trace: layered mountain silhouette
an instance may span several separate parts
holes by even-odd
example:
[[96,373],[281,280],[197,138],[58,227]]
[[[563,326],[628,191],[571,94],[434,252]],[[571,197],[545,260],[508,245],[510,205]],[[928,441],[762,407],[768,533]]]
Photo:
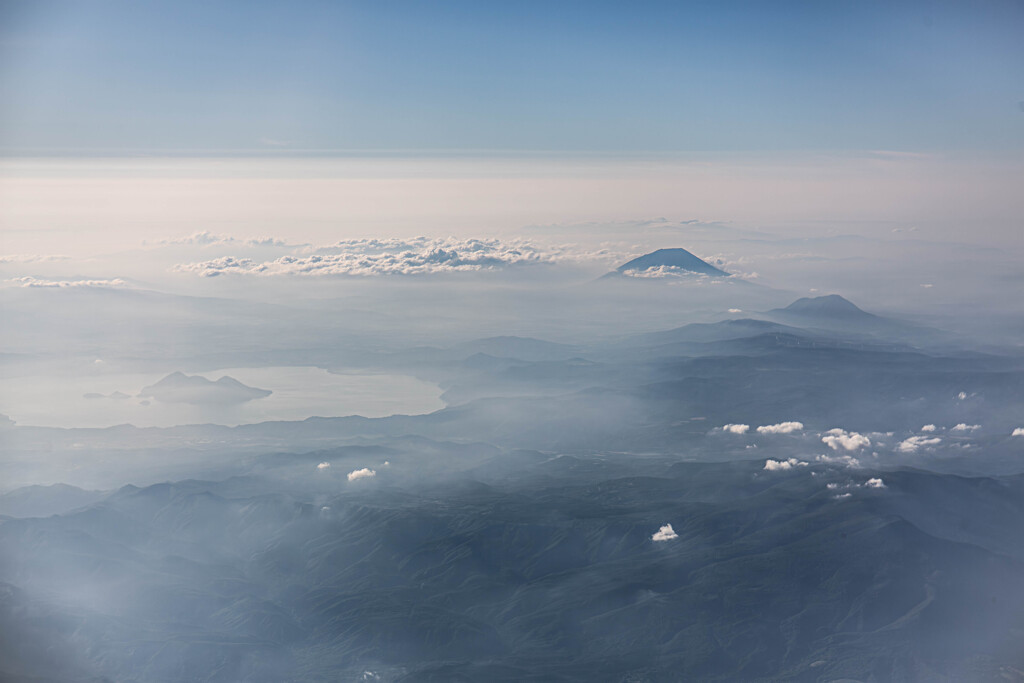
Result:
[[[257,458],[244,477],[125,487],[88,506],[56,517],[0,520],[0,679],[26,681],[277,681],[322,680],[436,681],[755,680],[963,681],[1016,680],[998,675],[1024,666],[1019,634],[1024,622],[1024,551],[1016,522],[1024,511],[1022,477],[961,477],[911,469],[854,471],[821,464],[767,473],[762,462],[681,462],[671,456],[635,458],[505,452],[425,442],[385,453],[349,448]],[[312,465],[329,459],[342,471],[389,457],[385,487],[347,486]],[[422,448],[445,466],[444,478],[423,469]],[[659,540],[654,532],[670,523],[675,535]]]

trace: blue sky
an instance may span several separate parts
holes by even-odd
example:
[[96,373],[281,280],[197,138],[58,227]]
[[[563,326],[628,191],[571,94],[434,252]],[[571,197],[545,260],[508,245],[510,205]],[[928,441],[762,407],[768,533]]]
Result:
[[1000,153],[1024,151],[1024,3],[1018,2],[517,2],[232,2],[84,0],[0,0],[0,146],[6,153],[171,150],[210,153],[247,150],[468,150],[631,152],[791,150],[884,150]]

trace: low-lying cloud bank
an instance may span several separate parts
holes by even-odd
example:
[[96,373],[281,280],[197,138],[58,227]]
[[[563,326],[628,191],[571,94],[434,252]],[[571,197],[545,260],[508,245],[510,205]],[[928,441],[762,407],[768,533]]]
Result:
[[344,240],[325,247],[309,248],[269,261],[229,256],[175,266],[174,271],[192,273],[205,277],[233,274],[271,276],[291,275],[310,276],[332,276],[416,275],[504,269],[515,266],[603,260],[610,256],[606,251],[584,252],[568,247],[542,247],[524,240],[434,238],[418,237],[411,239],[370,239]]

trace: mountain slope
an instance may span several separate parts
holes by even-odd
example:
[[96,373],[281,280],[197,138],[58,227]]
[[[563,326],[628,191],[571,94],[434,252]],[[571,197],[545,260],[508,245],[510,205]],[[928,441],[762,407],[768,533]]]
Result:
[[667,248],[654,251],[636,258],[618,267],[614,273],[621,275],[628,275],[661,268],[720,277],[726,277],[730,274],[715,267],[682,248]]

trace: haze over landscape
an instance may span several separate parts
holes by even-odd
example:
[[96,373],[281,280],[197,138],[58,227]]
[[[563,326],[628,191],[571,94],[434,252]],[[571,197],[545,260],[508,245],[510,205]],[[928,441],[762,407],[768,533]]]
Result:
[[0,5],[0,682],[83,681],[1024,681],[1024,106],[1024,10],[1019,3],[557,3],[153,3],[11,0]]

